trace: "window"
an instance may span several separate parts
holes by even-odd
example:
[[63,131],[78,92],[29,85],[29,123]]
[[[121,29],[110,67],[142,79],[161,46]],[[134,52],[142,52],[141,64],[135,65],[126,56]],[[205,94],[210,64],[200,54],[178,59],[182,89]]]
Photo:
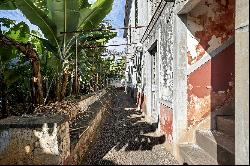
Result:
[[156,46],[150,51],[151,57],[151,61],[152,59],[151,63],[153,63],[151,65],[152,69],[151,67],[152,75],[152,84],[154,84],[155,86],[156,82],[156,73],[157,75],[156,70],[157,72],[156,67],[156,61],[157,51],[157,47]]

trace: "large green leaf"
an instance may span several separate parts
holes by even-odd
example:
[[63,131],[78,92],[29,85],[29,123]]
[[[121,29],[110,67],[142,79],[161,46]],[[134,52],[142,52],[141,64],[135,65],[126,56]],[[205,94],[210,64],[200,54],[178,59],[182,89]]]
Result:
[[15,0],[15,3],[18,9],[20,9],[24,15],[28,18],[30,22],[38,26],[44,34],[44,35],[47,39],[51,41],[52,44],[58,46],[59,44],[57,40],[56,33],[56,25],[49,19],[45,13],[41,11],[38,7],[35,6],[31,0]]
[[13,10],[17,9],[15,5],[14,0],[0,0],[0,10]]
[[78,30],[90,30],[90,29],[95,27],[104,19],[107,14],[111,11],[113,3],[113,0],[98,0],[89,8],[84,8],[80,10],[80,17],[79,21]]
[[44,13],[45,13],[47,16],[49,12],[47,6],[47,0],[31,0],[33,4],[37,7]]
[[75,31],[77,27],[79,19],[79,14],[80,4],[79,0],[48,0],[47,7],[48,5],[49,13],[49,18],[56,24],[57,30],[57,37],[61,37],[64,35],[59,33],[61,32],[66,32]]
[[23,22],[21,22],[16,25],[15,25],[9,29],[9,31],[5,33],[5,35],[15,40],[16,41],[25,43],[29,41],[30,35],[30,33],[29,26]]
[[80,5],[80,9],[87,8],[91,7],[91,4],[89,4],[88,0],[79,0]]

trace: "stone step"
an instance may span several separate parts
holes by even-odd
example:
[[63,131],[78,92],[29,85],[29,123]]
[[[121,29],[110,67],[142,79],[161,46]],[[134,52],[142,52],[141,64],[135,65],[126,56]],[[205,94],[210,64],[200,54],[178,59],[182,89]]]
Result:
[[196,141],[197,145],[201,147],[204,150],[211,156],[221,165],[234,165],[235,161],[235,145],[234,138],[230,136],[223,133],[217,131],[205,130],[197,130],[196,133]]
[[217,161],[196,144],[181,144],[180,147],[180,154],[185,164],[186,162],[189,165],[218,165]]
[[216,108],[217,111],[214,111],[218,113],[218,115],[235,115],[235,105],[234,101],[231,102],[224,105],[222,106],[224,107]]
[[217,130],[221,132],[234,137],[235,135],[235,117],[233,116],[217,116],[216,120],[217,124]]
[[217,128],[217,117],[220,116],[234,116],[235,114],[235,105],[234,101],[232,101],[226,104],[221,107],[217,108],[213,111],[211,113],[211,129],[216,130]]

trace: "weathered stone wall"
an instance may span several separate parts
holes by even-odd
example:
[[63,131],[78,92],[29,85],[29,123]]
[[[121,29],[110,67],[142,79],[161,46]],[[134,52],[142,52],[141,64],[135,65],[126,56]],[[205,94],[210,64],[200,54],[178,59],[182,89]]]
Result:
[[88,150],[91,145],[91,142],[93,142],[101,124],[105,118],[107,114],[107,110],[110,109],[110,108],[113,103],[114,97],[112,93],[111,92],[107,92],[97,101],[95,102],[91,105],[89,107],[83,115],[80,115],[81,117],[82,118],[75,122],[78,124],[78,133],[77,137],[71,137],[71,152],[69,157],[65,160],[64,164],[68,165],[69,164],[79,164],[86,154]]
[[31,164],[39,165],[58,164],[62,164],[66,157],[69,155],[70,151],[69,125],[62,116],[54,116],[52,117],[11,117],[4,119],[0,121],[0,164],[7,165],[17,165],[33,165]]
[[15,164],[28,165],[60,165],[65,164],[69,165],[74,164],[79,164],[82,158],[86,153],[97,133],[100,125],[105,118],[107,111],[111,106],[113,102],[114,96],[112,92],[104,90],[94,96],[89,96],[89,98],[84,98],[85,101],[79,101],[81,106],[84,111],[75,116],[70,122],[71,129],[69,126],[69,117],[64,115],[52,115],[48,116],[42,115],[19,117],[10,117],[0,121],[0,164],[8,165],[10,164],[17,165]]

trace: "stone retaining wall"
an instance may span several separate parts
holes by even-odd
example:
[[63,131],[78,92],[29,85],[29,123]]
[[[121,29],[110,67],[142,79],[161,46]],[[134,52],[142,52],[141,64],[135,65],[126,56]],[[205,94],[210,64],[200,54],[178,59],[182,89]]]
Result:
[[74,132],[69,127],[68,117],[62,115],[44,116],[38,115],[40,116],[11,117],[0,120],[0,165],[32,165],[30,164],[39,165],[46,165],[79,164],[81,159],[86,153],[97,132],[100,125],[112,103],[113,97],[112,92],[101,91],[98,100],[91,102],[87,97],[86,101],[82,101],[82,107],[87,110],[83,112],[80,118],[76,122],[79,126],[78,137],[74,139]]
[[82,158],[84,158],[91,145],[91,144],[94,140],[97,134],[102,122],[105,118],[107,114],[108,109],[110,109],[113,102],[114,97],[112,93],[108,92],[107,92],[97,101],[95,102],[91,105],[89,107],[82,117],[76,122],[78,124],[79,130],[80,131],[77,138],[72,138],[71,141],[71,153],[67,160],[66,160],[64,164],[68,165],[73,164],[73,165],[80,164]]
[[29,165],[33,164],[37,165],[62,164],[66,157],[69,155],[70,151],[69,125],[67,121],[65,121],[64,117],[56,115],[52,117],[11,117],[4,119],[0,121],[0,164],[7,165]]

